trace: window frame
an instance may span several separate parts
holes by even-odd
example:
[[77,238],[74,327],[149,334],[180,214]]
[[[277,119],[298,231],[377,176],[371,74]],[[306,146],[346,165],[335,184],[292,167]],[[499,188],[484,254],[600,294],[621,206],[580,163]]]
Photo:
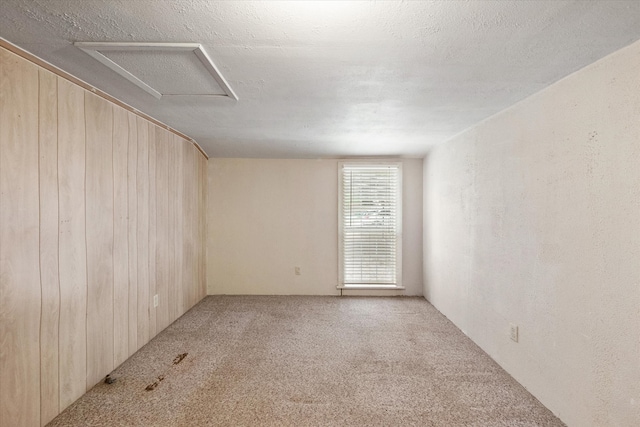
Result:
[[[401,290],[405,289],[402,281],[402,265],[403,209],[403,165],[402,161],[392,160],[344,160],[338,162],[338,274],[338,283],[337,288],[343,290]],[[344,167],[351,165],[394,166],[398,168],[397,193],[396,242],[396,284],[346,284],[344,280],[345,278],[344,263],[344,219],[343,215],[344,193],[343,189],[344,175]]]

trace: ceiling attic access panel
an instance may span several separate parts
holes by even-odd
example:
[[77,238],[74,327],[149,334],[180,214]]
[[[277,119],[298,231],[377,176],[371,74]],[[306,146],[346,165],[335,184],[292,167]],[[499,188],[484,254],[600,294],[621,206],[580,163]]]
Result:
[[166,97],[185,96],[197,96],[226,97],[238,100],[237,96],[201,44],[195,43],[162,43],[76,42],[74,45],[146,92],[158,99]]

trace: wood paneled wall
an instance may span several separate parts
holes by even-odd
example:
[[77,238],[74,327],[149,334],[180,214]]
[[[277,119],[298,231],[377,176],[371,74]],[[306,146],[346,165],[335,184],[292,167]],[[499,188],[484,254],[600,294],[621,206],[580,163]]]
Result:
[[[0,427],[44,425],[205,296],[204,238],[205,157],[188,141],[0,47]],[[159,307],[153,308],[153,296],[159,295]]]

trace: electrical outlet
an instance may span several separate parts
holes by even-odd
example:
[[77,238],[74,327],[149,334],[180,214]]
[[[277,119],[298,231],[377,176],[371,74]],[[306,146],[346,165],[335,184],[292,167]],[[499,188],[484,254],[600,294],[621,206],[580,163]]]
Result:
[[514,324],[510,324],[510,339],[515,342],[518,342],[519,336],[518,330],[518,326]]
[[153,304],[154,308],[157,307],[158,307],[159,303],[159,298],[157,294],[153,296]]
[[295,275],[301,275],[301,271],[300,267],[296,266],[294,269]]

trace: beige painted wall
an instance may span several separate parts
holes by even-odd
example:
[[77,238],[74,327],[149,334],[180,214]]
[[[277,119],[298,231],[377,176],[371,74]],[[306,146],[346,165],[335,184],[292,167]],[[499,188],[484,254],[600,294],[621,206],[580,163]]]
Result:
[[[640,426],[640,42],[635,44],[589,66],[434,149],[424,161],[425,245],[425,297],[431,302],[569,426]],[[509,340],[509,323],[519,325],[520,343]]]
[[[207,227],[208,225],[207,284],[209,294],[296,294],[339,295],[336,287],[338,280],[337,202],[338,194],[337,178],[338,160],[209,159],[209,166]],[[382,291],[386,294],[422,295],[422,161],[418,159],[403,160],[403,232],[403,280],[406,291]],[[297,266],[301,268],[301,274],[296,276],[293,269]]]
[[[190,142],[0,47],[0,427],[43,426],[103,378],[205,295],[204,234],[204,202],[206,179],[206,160]],[[153,307],[153,294],[159,294],[159,307]]]

